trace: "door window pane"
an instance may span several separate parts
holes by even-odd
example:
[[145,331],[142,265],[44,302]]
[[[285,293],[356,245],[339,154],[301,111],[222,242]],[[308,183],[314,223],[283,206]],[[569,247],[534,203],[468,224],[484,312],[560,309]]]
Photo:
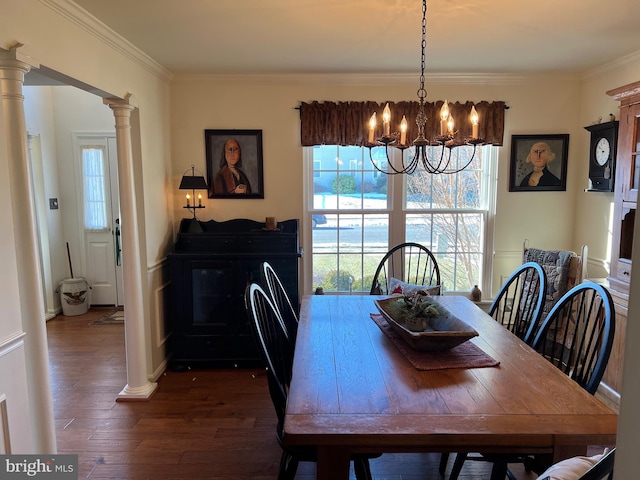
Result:
[[107,213],[107,206],[105,172],[105,148],[101,146],[82,146],[82,153],[83,184],[84,204],[84,217],[85,229],[90,230],[104,230],[108,228]]

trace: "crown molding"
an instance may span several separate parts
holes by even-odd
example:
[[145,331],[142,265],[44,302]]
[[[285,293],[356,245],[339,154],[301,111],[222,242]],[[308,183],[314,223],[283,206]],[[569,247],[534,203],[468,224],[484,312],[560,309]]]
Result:
[[165,81],[171,81],[173,77],[172,73],[135,46],[123,37],[108,27],[88,12],[80,7],[71,0],[40,0],[41,3],[88,33],[150,73]]
[[[341,73],[323,73],[255,74],[245,73],[247,74],[176,74],[173,78],[173,82],[210,82],[236,84],[311,84],[338,85],[379,86],[417,85],[419,77],[416,73],[396,73],[388,74],[382,73],[363,74]],[[528,77],[523,75],[501,74],[471,73],[440,73],[425,75],[425,84],[457,84],[478,85],[515,84],[527,81]]]
[[595,68],[587,71],[582,75],[582,79],[588,79],[592,77],[598,76],[609,72],[614,71],[634,63],[640,63],[640,50],[624,56]]

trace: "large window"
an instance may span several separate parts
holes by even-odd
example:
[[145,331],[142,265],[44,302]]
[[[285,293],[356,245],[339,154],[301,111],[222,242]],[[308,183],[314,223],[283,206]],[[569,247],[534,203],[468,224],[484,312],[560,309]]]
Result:
[[[328,293],[368,292],[378,262],[391,246],[408,240],[422,243],[434,253],[441,269],[444,291],[469,291],[473,285],[488,286],[490,254],[493,250],[491,232],[496,185],[494,173],[497,148],[489,146],[478,148],[471,166],[456,174],[431,175],[420,167],[411,175],[384,175],[375,169],[372,162],[386,169],[386,155],[383,147],[373,149],[371,153],[366,148],[347,146],[323,145],[305,148],[308,187],[307,212],[309,229],[313,225],[311,233],[311,255],[307,257],[307,280],[313,288],[320,286]],[[465,147],[452,150],[452,164],[467,161],[473,149]],[[428,155],[440,155],[441,150],[433,146]]]

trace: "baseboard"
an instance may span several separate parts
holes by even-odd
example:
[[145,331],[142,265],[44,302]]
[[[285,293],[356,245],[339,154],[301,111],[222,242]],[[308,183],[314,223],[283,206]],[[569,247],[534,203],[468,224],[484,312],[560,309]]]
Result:
[[619,393],[614,390],[604,383],[600,383],[596,392],[595,396],[604,403],[606,404],[617,413],[619,413],[620,407],[620,401],[621,397]]

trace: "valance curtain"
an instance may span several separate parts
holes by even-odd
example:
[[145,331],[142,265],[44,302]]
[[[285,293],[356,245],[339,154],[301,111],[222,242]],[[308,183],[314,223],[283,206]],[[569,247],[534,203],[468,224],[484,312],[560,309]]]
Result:
[[[314,101],[310,103],[302,102],[300,107],[301,127],[301,146],[326,145],[345,145],[364,146],[368,141],[369,120],[373,112],[377,113],[376,139],[382,133],[382,112],[387,102],[380,104],[373,102],[322,102]],[[505,110],[505,102],[499,101],[490,102],[483,101],[474,104],[479,116],[479,137],[489,144],[499,146],[503,144]],[[391,124],[391,131],[398,131],[403,114],[408,121],[407,142],[411,143],[417,136],[417,126],[415,122],[419,107],[418,101],[406,101],[402,102],[388,102],[392,113]],[[469,118],[473,102],[457,103],[449,103],[450,112],[453,118],[458,142],[472,135],[472,128]],[[428,139],[439,133],[440,123],[439,115],[443,101],[432,103],[425,103],[425,112],[427,119],[424,136]]]

